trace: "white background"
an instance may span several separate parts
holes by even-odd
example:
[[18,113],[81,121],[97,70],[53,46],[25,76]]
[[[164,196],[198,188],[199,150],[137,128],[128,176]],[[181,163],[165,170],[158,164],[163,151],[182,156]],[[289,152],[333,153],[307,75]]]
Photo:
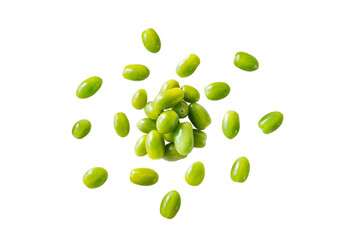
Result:
[[[275,1],[113,1],[19,1],[1,0],[0,5],[0,142],[0,239],[240,239],[359,239],[359,222],[358,93],[359,49],[357,1]],[[208,137],[206,148],[193,150],[188,158],[175,162],[136,157],[133,150],[135,142],[141,135],[135,124],[145,114],[131,107],[132,94],[139,88],[145,88],[152,100],[164,81],[172,78],[198,88],[202,94],[199,103],[207,108],[212,117],[212,123],[206,130]],[[182,196],[182,204],[177,216],[170,221],[159,214],[160,201],[168,191],[176,189]],[[149,187],[134,186],[129,180],[129,172],[136,167],[148,167],[158,171],[160,178],[156,185]],[[99,189],[89,190],[82,184],[82,176],[87,169],[100,165],[109,171],[108,181]],[[226,139],[221,130],[222,116],[229,109],[238,111],[242,128],[234,140]],[[270,111],[281,111],[284,115],[284,123],[276,132],[265,136],[257,126],[259,118]],[[93,97],[83,100],[77,98],[74,91],[84,79],[95,75],[103,79],[103,86]],[[243,184],[231,182],[230,171],[233,162],[240,156],[246,156],[252,165],[248,180]],[[174,72],[178,62],[191,53],[197,54],[202,62],[192,76],[181,80]],[[216,81],[226,81],[231,87],[231,92],[226,99],[214,102],[205,98],[203,91],[205,86]],[[183,178],[186,170],[194,161],[202,161],[206,168],[206,178],[199,187],[188,186]],[[150,77],[143,82],[132,82],[122,78],[122,69],[128,64],[145,64],[151,71]],[[234,54],[239,51],[249,52],[259,60],[259,71],[245,72],[233,66]],[[141,32],[150,27],[157,31],[162,41],[161,51],[156,54],[149,53],[142,45]],[[125,138],[118,137],[113,128],[113,117],[116,112],[125,112],[131,123],[130,135]],[[73,124],[84,117],[92,122],[92,130],[86,138],[77,141],[71,134]]]

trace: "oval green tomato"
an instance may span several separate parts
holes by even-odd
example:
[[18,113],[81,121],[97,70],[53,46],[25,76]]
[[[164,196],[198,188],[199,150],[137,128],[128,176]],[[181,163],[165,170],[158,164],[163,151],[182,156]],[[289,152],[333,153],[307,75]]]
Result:
[[156,130],[152,130],[148,135],[146,141],[146,149],[148,156],[152,159],[159,159],[163,157],[164,156],[165,146],[164,141],[160,133]]
[[239,182],[243,183],[248,177],[250,170],[250,164],[247,158],[245,157],[239,157],[234,163],[231,170],[231,179],[235,182]]
[[132,105],[135,109],[140,110],[144,108],[147,103],[147,93],[145,89],[141,89],[137,91],[136,92],[133,96],[132,101]]
[[90,168],[84,175],[83,178],[83,183],[89,188],[94,189],[92,188],[97,188],[103,185],[106,181],[108,177],[108,173],[104,168],[100,167]]
[[148,29],[142,32],[142,41],[144,45],[147,50],[153,53],[156,53],[160,51],[161,46],[161,42],[159,37],[155,30],[151,28]]
[[167,133],[162,135],[164,139],[168,142],[174,142],[174,132],[169,132],[171,133]]
[[240,127],[240,122],[238,113],[234,111],[230,110],[229,112],[228,110],[224,116],[222,123],[222,129],[224,134],[227,138],[232,139],[238,134]]
[[178,82],[179,81],[177,81],[173,79],[166,81],[162,86],[159,93],[160,94],[170,89],[175,88],[180,88],[180,86]]
[[202,148],[205,147],[207,138],[207,134],[205,132],[195,129],[193,129],[194,141],[194,147],[198,148]]
[[189,111],[188,116],[193,125],[199,130],[203,130],[211,124],[211,120],[210,116],[205,108],[201,105],[197,103],[193,103],[189,105]]
[[263,117],[260,120],[258,124],[258,125],[262,131],[266,134],[272,133],[280,127],[283,121],[283,114],[279,112],[275,111],[267,114]]
[[129,133],[130,129],[130,125],[129,121],[127,117],[124,113],[120,112],[118,113],[116,113],[114,119],[114,127],[117,134],[121,137],[126,137]]
[[188,77],[193,74],[196,69],[199,65],[200,64],[200,60],[198,56],[196,54],[192,54],[188,56],[179,63],[176,69],[177,75],[183,78]]
[[75,123],[72,129],[72,134],[75,138],[80,139],[85,138],[83,137],[87,136],[91,129],[91,123],[90,121],[86,119],[82,119]]
[[259,64],[256,58],[251,55],[247,53],[241,52],[237,52],[235,55],[234,61],[234,65],[239,68],[245,71],[254,71],[258,69],[259,68]]
[[201,184],[205,176],[205,168],[202,162],[195,162],[188,168],[185,175],[185,179],[188,184],[192,186],[197,186]]
[[137,141],[135,145],[135,154],[140,157],[145,156],[147,153],[146,147],[146,143],[147,135],[144,135],[140,137]]
[[181,205],[181,198],[178,192],[174,190],[169,192],[164,196],[164,197],[161,202],[160,208],[160,212],[162,216],[168,219],[171,219],[175,217],[179,210]]
[[205,93],[206,97],[210,100],[219,100],[225,98],[230,92],[230,88],[228,84],[224,82],[216,82],[209,85],[205,88]]
[[178,125],[174,133],[174,144],[179,154],[184,155],[188,155],[192,150],[194,146],[193,128],[192,127],[191,123],[187,122],[183,122]]
[[166,144],[165,149],[165,153],[163,157],[163,159],[167,160],[168,161],[175,161],[186,158],[187,156],[188,155],[183,155],[179,154],[175,147],[174,143],[168,143],[170,144]]
[[200,94],[198,90],[195,88],[191,86],[187,85],[183,85],[181,88],[184,93],[184,99],[186,102],[193,103],[197,102],[200,98]]
[[168,110],[161,113],[156,122],[156,126],[158,131],[163,134],[173,132],[177,126],[179,121],[179,118],[176,112],[172,110]]
[[148,118],[144,118],[140,120],[139,120],[136,125],[139,130],[144,133],[148,134],[150,131],[155,130],[156,130],[156,120],[155,120]]
[[183,101],[182,101],[178,103],[171,109],[174,110],[176,112],[179,117],[180,118],[184,118],[188,115],[189,109],[188,104]]
[[91,77],[83,81],[78,87],[76,92],[76,96],[81,99],[84,99],[90,97],[96,93],[100,88],[102,85],[102,80],[100,77],[94,76],[95,77]]
[[136,81],[141,81],[145,79],[150,75],[150,71],[146,66],[138,64],[131,64],[133,65],[128,65],[124,68],[123,73],[123,77],[126,79]]
[[159,177],[156,171],[153,170],[148,168],[136,168],[138,169],[133,169],[130,174],[130,181],[135,184],[143,186],[148,186],[153,185],[158,182]]
[[178,103],[181,102],[184,96],[184,95],[183,91],[179,88],[174,88],[167,90],[156,96],[155,100],[154,101],[154,106],[158,109],[165,109],[170,108],[174,106]]
[[155,102],[151,101],[147,103],[144,109],[146,115],[151,119],[156,120],[163,111],[163,110],[158,108],[154,106],[154,103]]

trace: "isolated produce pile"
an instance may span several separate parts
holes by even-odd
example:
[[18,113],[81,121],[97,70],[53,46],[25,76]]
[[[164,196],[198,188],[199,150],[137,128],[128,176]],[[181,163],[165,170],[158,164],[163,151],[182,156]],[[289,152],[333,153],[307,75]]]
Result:
[[[211,118],[205,107],[198,103],[200,99],[200,92],[194,87],[187,85],[180,86],[178,81],[172,79],[165,82],[153,101],[148,101],[146,89],[140,89],[134,93],[132,100],[133,107],[138,110],[143,110],[147,117],[139,120],[136,125],[139,130],[144,133],[137,141],[134,148],[135,154],[139,157],[147,156],[152,159],[163,159],[169,161],[177,161],[185,158],[192,152],[193,148],[202,148],[206,146],[207,135],[204,131],[211,123]],[[163,217],[170,219],[176,216],[181,204],[181,198],[179,193],[173,189],[165,195],[160,206],[160,212]],[[149,186],[158,182],[159,176],[155,170],[147,168],[139,168],[131,170],[130,181],[136,185]],[[235,138],[240,130],[240,120],[237,111],[230,110],[225,113],[222,123],[222,129],[225,136],[229,139]],[[97,188],[103,185],[108,177],[108,173],[103,167],[95,167],[87,171],[83,177],[83,182],[89,189]],[[233,164],[230,174],[232,181],[243,183],[249,177],[250,165],[247,157],[239,157]],[[89,98],[99,90],[102,84],[102,78],[95,76],[87,79],[78,86],[76,94],[78,98],[83,99]],[[275,111],[265,115],[258,123],[259,128],[267,135],[279,128],[283,120],[282,113]],[[231,90],[228,84],[224,82],[215,82],[204,88],[205,96],[210,100],[216,101],[227,97]],[[196,70],[200,64],[199,56],[191,54],[178,64],[176,71],[179,77],[184,78],[191,76]],[[205,176],[205,168],[202,162],[194,162],[185,173],[185,181],[192,186],[197,186],[201,184]],[[143,81],[150,75],[150,71],[145,65],[135,64],[126,66],[123,71],[123,78],[134,81]],[[251,55],[243,52],[235,53],[234,65],[245,71],[256,71],[259,66],[257,59]],[[154,54],[161,50],[161,41],[154,29],[148,29],[142,32],[142,40],[146,49]],[[130,124],[125,113],[120,112],[115,114],[114,121],[114,127],[117,134],[121,137],[126,137],[130,131]],[[71,132],[75,138],[81,139],[88,135],[91,129],[91,124],[89,120],[84,119],[76,122]]]

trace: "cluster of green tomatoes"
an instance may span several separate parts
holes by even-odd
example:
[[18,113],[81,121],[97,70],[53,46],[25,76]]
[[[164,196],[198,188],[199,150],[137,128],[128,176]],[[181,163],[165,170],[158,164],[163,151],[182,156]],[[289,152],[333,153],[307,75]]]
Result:
[[[140,89],[133,94],[132,105],[137,110],[143,109],[147,117],[137,121],[137,128],[145,134],[139,138],[135,145],[135,154],[140,157],[147,155],[152,159],[163,159],[169,161],[176,161],[187,157],[194,148],[202,148],[206,146],[207,135],[204,131],[211,123],[211,117],[205,108],[199,104],[200,92],[192,86],[186,85],[180,86],[178,81],[171,79],[163,84],[158,94],[153,101],[148,101],[146,89]],[[181,204],[181,198],[179,193],[173,189],[165,195],[160,206],[160,212],[163,217],[171,219],[177,214]],[[155,170],[147,168],[139,168],[131,170],[130,181],[136,185],[149,186],[158,182],[159,176]],[[239,114],[232,110],[225,112],[222,123],[222,131],[227,138],[232,139],[236,137],[240,128]],[[96,167],[87,171],[83,177],[83,183],[89,188],[98,188],[106,182],[108,174],[104,168]],[[92,96],[99,90],[102,84],[102,79],[96,76],[87,79],[80,84],[76,93],[77,97],[84,99]],[[231,177],[234,182],[245,182],[248,177],[250,169],[250,163],[246,157],[240,157],[234,163],[231,170]],[[215,82],[204,88],[205,96],[210,100],[216,101],[227,97],[231,90],[228,84],[224,82]],[[257,123],[264,133],[268,134],[279,128],[283,120],[283,114],[275,111],[267,114]],[[176,71],[178,76],[182,78],[191,76],[200,64],[199,56],[191,54],[178,64]],[[201,184],[205,176],[205,168],[202,162],[194,162],[185,173],[185,181],[192,186],[197,186]],[[146,66],[138,64],[125,66],[123,73],[124,78],[134,81],[144,81],[151,73]],[[257,59],[249,54],[241,52],[235,54],[234,65],[239,68],[246,71],[255,71],[259,66]],[[142,40],[146,49],[154,54],[161,50],[161,41],[154,29],[148,29],[142,32]],[[119,137],[126,137],[130,131],[130,123],[125,113],[121,112],[115,114],[114,121],[114,128]],[[84,119],[75,123],[72,130],[73,136],[79,139],[84,138],[91,130],[91,122]],[[190,121],[184,121],[187,116]]]

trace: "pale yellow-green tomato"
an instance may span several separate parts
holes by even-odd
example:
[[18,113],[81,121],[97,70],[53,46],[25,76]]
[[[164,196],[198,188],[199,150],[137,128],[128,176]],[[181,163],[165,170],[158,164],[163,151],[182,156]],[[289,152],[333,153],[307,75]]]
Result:
[[133,96],[132,101],[132,105],[135,109],[140,110],[144,108],[147,103],[147,93],[145,89],[139,89]]
[[181,89],[184,93],[184,99],[186,102],[193,103],[197,102],[200,98],[200,94],[198,90],[195,88],[189,85],[183,85],[181,88]]
[[141,136],[138,140],[135,145],[135,154],[140,157],[145,156],[147,153],[146,147],[146,143],[147,135],[142,135],[144,136]]
[[91,77],[85,80],[79,85],[77,89],[76,94],[78,98],[83,99],[90,97],[96,93],[100,88],[102,85],[102,80],[100,77],[94,76],[95,77]]
[[188,77],[193,74],[195,70],[196,70],[200,63],[200,61],[199,57],[195,54],[192,54],[188,56],[179,63],[176,69],[177,75],[183,78]]
[[159,177],[156,171],[153,170],[148,168],[136,168],[138,169],[133,169],[130,174],[130,181],[135,184],[143,186],[149,186],[153,185],[158,182]]
[[234,61],[234,65],[239,68],[245,71],[254,71],[258,69],[259,68],[259,64],[257,59],[253,56],[247,53],[243,52],[237,52],[235,55]]
[[155,120],[148,118],[143,118],[137,122],[137,128],[142,132],[148,134],[150,131],[155,130],[156,130],[156,120]]
[[80,139],[85,138],[83,137],[87,136],[91,129],[91,123],[90,121],[86,119],[82,119],[75,123],[72,129],[72,134],[75,138]]
[[103,185],[106,181],[108,177],[108,173],[104,168],[100,167],[90,168],[84,175],[83,178],[83,183],[89,188],[94,189],[92,188],[97,188]]
[[151,119],[154,120],[156,120],[163,111],[163,109],[158,108],[155,106],[153,101],[151,101],[147,103],[144,109],[145,114]]
[[129,80],[137,81],[141,81],[145,79],[150,75],[150,71],[146,66],[139,64],[132,64],[126,66],[123,71],[123,77]]
[[194,146],[194,141],[193,128],[191,123],[187,122],[184,122],[179,124],[174,132],[174,144],[179,154],[184,155],[188,155],[192,150]]
[[161,42],[159,37],[155,30],[151,28],[144,30],[142,34],[142,41],[144,45],[147,50],[153,53],[156,53],[160,51],[161,46]]
[[188,155],[183,155],[179,154],[174,145],[174,143],[170,143],[165,146],[165,153],[163,157],[164,160],[172,162],[182,159],[186,158],[187,156]]
[[227,97],[230,92],[230,88],[228,84],[224,82],[214,82],[206,87],[205,89],[205,93],[206,97],[210,100],[219,100],[224,98]]
[[237,136],[238,133],[240,129],[240,124],[239,117],[238,113],[232,110],[229,111],[228,110],[224,116],[222,123],[222,129],[224,134],[228,139],[232,139]]
[[166,81],[162,86],[159,93],[160,94],[170,89],[175,88],[180,88],[180,86],[178,82],[179,81],[177,81],[173,79]]
[[264,132],[262,133],[268,134],[273,132],[278,129],[281,125],[283,121],[283,114],[280,112],[275,111],[267,114],[263,117],[260,120],[258,124],[259,128]]
[[129,121],[127,117],[124,113],[120,112],[118,113],[116,113],[114,119],[114,127],[117,134],[121,137],[125,137],[129,134],[130,128],[130,126]]
[[193,103],[189,105],[189,111],[188,116],[193,125],[199,130],[203,130],[208,127],[211,123],[211,118],[209,114],[205,108],[201,105],[197,103]]
[[164,134],[172,132],[175,130],[178,124],[179,120],[179,118],[176,112],[172,110],[167,110],[160,114],[160,115],[157,120],[156,125],[157,130],[161,133]]
[[163,138],[160,133],[156,130],[152,130],[148,135],[146,141],[146,149],[148,156],[152,159],[159,159],[163,157],[164,155],[165,150],[165,146]]
[[205,168],[202,162],[195,162],[188,168],[185,175],[185,179],[188,184],[192,186],[197,186],[201,184],[205,176]]
[[165,109],[170,108],[174,106],[178,103],[181,102],[184,96],[184,95],[183,91],[179,88],[172,88],[168,90],[167,90],[156,96],[156,97],[153,104],[154,104],[154,107],[158,109]]
[[231,178],[234,182],[238,182],[242,183],[246,181],[248,177],[250,170],[250,164],[247,158],[245,157],[239,157],[234,163],[231,170]]
[[179,118],[183,118],[187,117],[189,110],[189,108],[186,102],[182,101],[178,103],[171,109],[174,110],[176,112],[179,117]]
[[194,147],[197,148],[201,148],[205,147],[207,138],[207,134],[205,132],[195,129],[193,129],[194,143]]
[[181,199],[180,195],[177,191],[173,190],[173,191],[168,192],[164,197],[161,202],[160,208],[160,212],[162,216],[168,219],[171,219],[175,217],[179,210],[181,205]]
[[168,142],[173,143],[174,141],[174,132],[169,132],[171,133],[162,134],[163,138]]

